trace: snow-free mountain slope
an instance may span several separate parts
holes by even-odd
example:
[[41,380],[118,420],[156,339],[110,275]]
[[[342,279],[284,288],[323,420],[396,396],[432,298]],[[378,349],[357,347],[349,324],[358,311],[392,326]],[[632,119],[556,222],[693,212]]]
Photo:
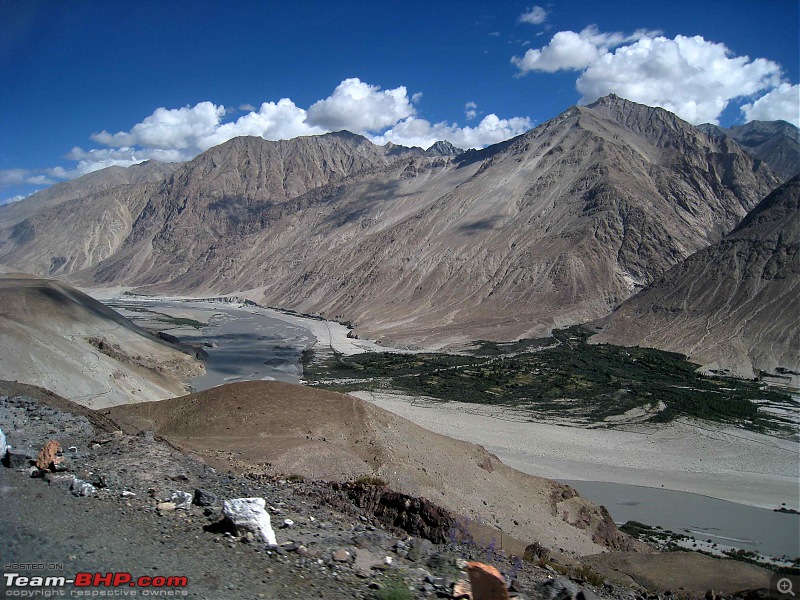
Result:
[[41,386],[77,403],[93,408],[168,398],[185,391],[183,380],[202,372],[203,368],[195,359],[141,329],[112,310],[76,289],[56,281],[37,278],[18,273],[0,274],[0,371],[5,379]]
[[461,153],[442,144],[433,152],[389,145],[376,147],[363,137],[344,132],[279,142],[239,137],[200,155],[130,201],[130,229],[125,219],[113,244],[101,244],[109,227],[82,221],[84,209],[68,214],[39,213],[38,232],[63,222],[59,229],[92,232],[83,244],[104,249],[91,255],[74,242],[39,233],[0,248],[0,262],[47,271],[56,262],[81,285],[126,285],[166,293],[245,293],[259,302],[355,323],[357,333],[405,344],[443,345],[481,338],[504,339],[543,334],[555,327],[600,318],[682,259],[716,241],[733,228],[756,203],[780,183],[770,170],[727,138],[712,138],[667,111],[608,96],[587,107],[574,107],[522,136],[482,150]]
[[768,164],[772,170],[784,180],[789,179],[800,172],[800,129],[785,121],[752,121],[744,125],[734,126],[729,129],[709,124],[700,125],[701,129],[712,135],[729,137],[738,143],[752,155]]
[[592,341],[655,347],[687,354],[691,360],[713,369],[728,369],[737,374],[750,377],[760,370],[775,374],[787,371],[800,372],[800,193],[800,176],[796,176],[766,197],[732,232],[717,243],[696,253],[670,270],[658,281],[629,300],[601,323],[604,328]]
[[90,173],[76,179],[59,183],[34,194],[23,201],[0,206],[0,229],[8,228],[43,210],[70,200],[101,192],[122,185],[152,182],[161,180],[179,167],[181,163],[162,163],[154,161],[147,161],[126,168],[117,166],[113,166]]

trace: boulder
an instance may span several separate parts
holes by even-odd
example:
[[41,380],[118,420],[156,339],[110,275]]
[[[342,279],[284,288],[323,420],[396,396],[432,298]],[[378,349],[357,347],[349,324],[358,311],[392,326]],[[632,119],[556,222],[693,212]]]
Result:
[[408,558],[413,561],[418,562],[423,562],[435,551],[435,547],[429,540],[422,538],[416,538],[411,541],[408,553]]
[[80,479],[76,477],[73,477],[71,487],[71,491],[74,496],[79,497],[93,496],[96,492],[96,488],[91,484]]
[[175,504],[177,509],[188,510],[191,506],[193,498],[192,494],[183,491],[177,490],[178,491],[173,491],[170,497],[170,501]]
[[509,596],[504,579],[501,573],[493,566],[478,562],[469,562],[467,565],[467,570],[471,586],[472,600],[509,600]]
[[559,578],[542,582],[537,586],[540,597],[546,600],[575,600],[581,590],[575,583],[567,579]]
[[56,465],[61,462],[61,458],[60,454],[62,450],[60,443],[54,440],[51,440],[47,442],[39,453],[36,460],[36,466],[42,470],[56,470]]
[[273,546],[277,545],[276,537],[272,528],[270,517],[265,509],[266,503],[263,498],[240,498],[223,501],[223,512],[225,516],[235,527],[240,534],[248,532],[260,538],[267,544]]
[[198,506],[203,507],[210,507],[216,504],[218,500],[215,494],[203,489],[199,488],[194,490],[193,503]]
[[26,469],[32,465],[36,461],[36,457],[35,453],[29,450],[8,447],[4,457],[3,455],[2,463],[5,467],[16,469]]
[[338,562],[349,562],[353,560],[353,556],[351,552],[344,548],[339,548],[332,553],[332,560]]

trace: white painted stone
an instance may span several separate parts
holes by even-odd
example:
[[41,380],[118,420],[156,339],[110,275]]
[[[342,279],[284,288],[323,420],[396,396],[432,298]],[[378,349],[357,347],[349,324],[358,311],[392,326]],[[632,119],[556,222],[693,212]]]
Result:
[[173,491],[171,495],[170,500],[175,504],[178,509],[188,510],[191,506],[193,497],[192,494],[182,491],[178,490],[179,491]]
[[2,430],[0,428],[0,456],[6,455],[5,454],[5,453],[7,446],[6,437]]
[[266,503],[263,498],[241,498],[223,501],[223,514],[236,526],[237,530],[249,531],[258,536],[268,545],[277,545],[276,537],[272,528],[270,516],[265,509]]

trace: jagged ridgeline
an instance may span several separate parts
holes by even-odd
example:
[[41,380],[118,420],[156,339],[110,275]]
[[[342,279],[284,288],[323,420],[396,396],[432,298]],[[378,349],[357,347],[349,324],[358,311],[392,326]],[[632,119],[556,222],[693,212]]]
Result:
[[574,107],[519,137],[482,150],[462,152],[445,142],[424,150],[390,145],[376,146],[363,137],[345,132],[274,142],[256,138],[238,138],[211,149],[158,180],[138,180],[59,201],[44,202],[27,216],[0,210],[0,262],[41,275],[65,276],[79,285],[132,286],[142,291],[178,294],[244,294],[260,303],[354,323],[355,334],[398,344],[444,345],[482,339],[497,341],[545,336],[554,328],[599,319],[688,256],[720,240],[782,180],[770,168],[728,137],[708,134],[662,109],[639,105],[611,95],[587,107]]
[[690,355],[692,360],[724,372],[748,376],[771,375],[777,381],[796,385],[800,378],[800,312],[797,299],[800,295],[800,176],[796,176],[773,192],[742,220],[740,224],[720,241],[696,253],[670,270],[649,287],[626,302],[610,316],[602,321],[603,331],[596,336],[595,341],[653,346]]

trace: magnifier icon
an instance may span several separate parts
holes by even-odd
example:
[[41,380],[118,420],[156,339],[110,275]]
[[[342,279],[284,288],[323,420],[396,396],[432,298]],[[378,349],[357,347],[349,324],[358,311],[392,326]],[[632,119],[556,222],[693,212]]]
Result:
[[782,594],[788,594],[795,598],[796,595],[792,588],[792,581],[787,578],[783,578],[777,581],[777,590]]

